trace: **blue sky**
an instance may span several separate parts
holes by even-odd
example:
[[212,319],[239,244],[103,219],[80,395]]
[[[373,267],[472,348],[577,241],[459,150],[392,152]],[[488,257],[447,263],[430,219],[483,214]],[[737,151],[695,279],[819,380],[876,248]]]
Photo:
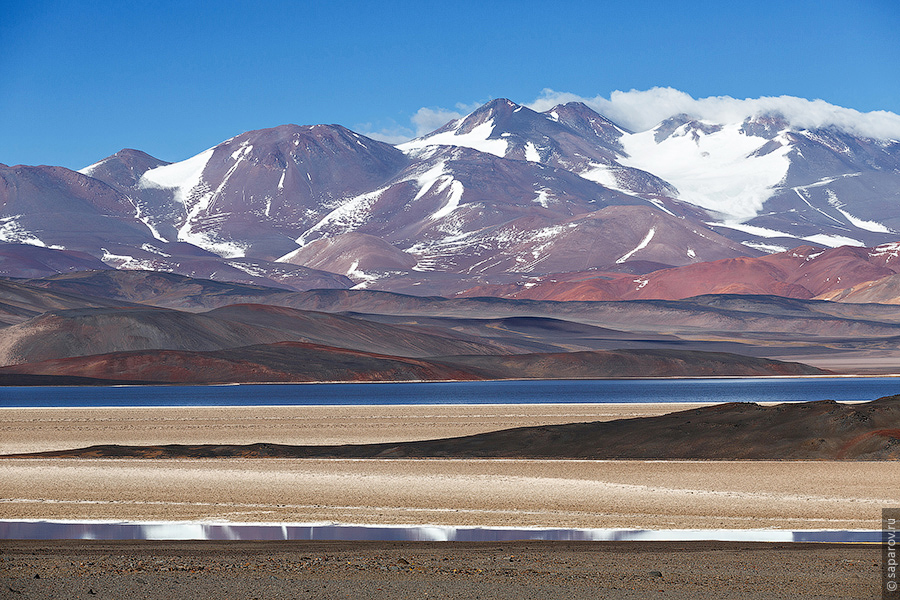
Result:
[[0,162],[7,164],[54,164],[78,169],[128,146],[169,161],[182,160],[243,131],[283,124],[338,123],[361,132],[401,137],[417,130],[411,119],[423,108],[463,111],[469,106],[502,96],[524,104],[536,100],[545,88],[587,97],[608,97],[612,91],[672,87],[698,98],[724,95],[740,98],[781,95],[815,98],[861,111],[886,110],[900,114],[900,4],[893,0],[757,1],[736,3],[696,1],[561,1],[351,2],[146,1],[5,1],[0,22]]

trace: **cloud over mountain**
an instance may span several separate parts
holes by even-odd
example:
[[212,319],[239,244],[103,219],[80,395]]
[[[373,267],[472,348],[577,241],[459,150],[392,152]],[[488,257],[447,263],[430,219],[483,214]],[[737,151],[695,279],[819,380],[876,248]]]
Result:
[[796,129],[812,129],[834,127],[851,134],[874,139],[900,139],[900,115],[887,111],[862,112],[834,105],[819,99],[811,100],[790,96],[764,97],[749,99],[738,99],[727,96],[718,96],[696,99],[684,92],[668,87],[655,87],[649,90],[613,91],[608,99],[599,95],[592,98],[585,98],[574,94],[545,89],[539,98],[527,106],[537,111],[546,111],[559,104],[576,101],[584,103],[615,122],[636,132],[650,129],[665,119],[677,114],[685,114],[692,118],[720,123],[736,123],[765,114],[780,114]]
[[[835,105],[820,99],[811,100],[786,95],[741,99],[725,96],[697,98],[671,87],[654,87],[648,90],[612,91],[608,98],[601,95],[591,97],[545,88],[535,101],[523,104],[538,112],[547,111],[558,105],[573,102],[581,102],[618,124],[635,132],[646,131],[673,115],[684,114],[694,119],[723,123],[738,123],[764,115],[781,115],[794,129],[836,128],[848,134],[869,138],[900,140],[900,115],[884,110],[864,112]],[[389,126],[377,128],[368,123],[360,125],[359,130],[372,138],[389,143],[401,143],[423,135],[475,110],[480,103],[458,103],[452,109],[434,106],[420,108],[410,117],[408,125],[394,122]]]
[[461,118],[477,109],[481,103],[466,104],[457,102],[454,109],[435,107],[421,107],[410,118],[411,126],[402,125],[392,121],[390,125],[377,128],[370,123],[361,124],[356,127],[363,134],[373,139],[392,144],[399,144],[427,134],[439,128],[449,122]]

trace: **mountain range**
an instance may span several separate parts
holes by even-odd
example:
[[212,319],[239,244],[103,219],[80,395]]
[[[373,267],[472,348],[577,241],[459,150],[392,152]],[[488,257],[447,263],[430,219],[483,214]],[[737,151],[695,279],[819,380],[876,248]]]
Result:
[[52,166],[0,166],[0,382],[178,382],[439,379],[795,374],[894,372],[900,346],[900,265],[900,142],[837,126],[800,127],[775,110],[721,122],[677,113],[644,131],[632,132],[576,101],[541,112],[498,98],[420,138],[392,146],[337,125],[283,126],[244,133],[180,162],[170,163],[128,148],[78,171]]
[[[123,150],[77,172],[51,166],[0,166],[0,273],[14,277],[38,277],[74,270],[111,268],[152,270],[298,290],[353,287],[427,295],[538,293],[564,299],[573,287],[583,299],[653,297],[659,276],[643,284],[645,274],[732,258],[770,271],[773,259],[783,270],[789,261],[768,257],[803,246],[806,257],[837,246],[880,248],[869,253],[894,253],[900,222],[900,141],[859,136],[833,125],[814,129],[797,127],[776,112],[749,115],[739,121],[718,123],[676,113],[647,131],[631,132],[576,101],[542,112],[498,98],[424,136],[393,147],[337,125],[283,126],[244,133],[180,162],[168,163],[136,150]],[[792,274],[774,277],[785,285],[763,284],[766,292],[806,298],[839,291],[835,285],[793,291]],[[721,286],[720,273],[742,263],[709,270]],[[865,282],[859,276],[845,278],[846,288]]]

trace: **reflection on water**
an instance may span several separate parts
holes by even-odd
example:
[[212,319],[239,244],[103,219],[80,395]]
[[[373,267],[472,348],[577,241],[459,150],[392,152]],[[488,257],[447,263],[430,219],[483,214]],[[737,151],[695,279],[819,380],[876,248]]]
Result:
[[847,531],[807,530],[803,531],[722,529],[709,530],[563,529],[459,527],[449,526],[385,526],[318,524],[162,522],[120,522],[0,520],[0,539],[186,540],[232,540],[255,541],[283,540],[356,541],[484,541],[488,542],[526,540],[571,541],[730,541],[753,542],[856,542],[877,543],[881,541],[881,531]]

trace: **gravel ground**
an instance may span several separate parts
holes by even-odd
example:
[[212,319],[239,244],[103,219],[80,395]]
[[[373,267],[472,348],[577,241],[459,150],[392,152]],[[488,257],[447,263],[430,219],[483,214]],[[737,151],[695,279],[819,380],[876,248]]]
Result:
[[740,598],[745,599],[878,598],[880,550],[873,545],[767,544],[711,542],[658,543],[614,542],[399,543],[395,542],[195,542],[0,541],[0,598],[33,599],[105,598],[166,599],[256,598],[261,599],[415,598],[550,599],[597,598]]

